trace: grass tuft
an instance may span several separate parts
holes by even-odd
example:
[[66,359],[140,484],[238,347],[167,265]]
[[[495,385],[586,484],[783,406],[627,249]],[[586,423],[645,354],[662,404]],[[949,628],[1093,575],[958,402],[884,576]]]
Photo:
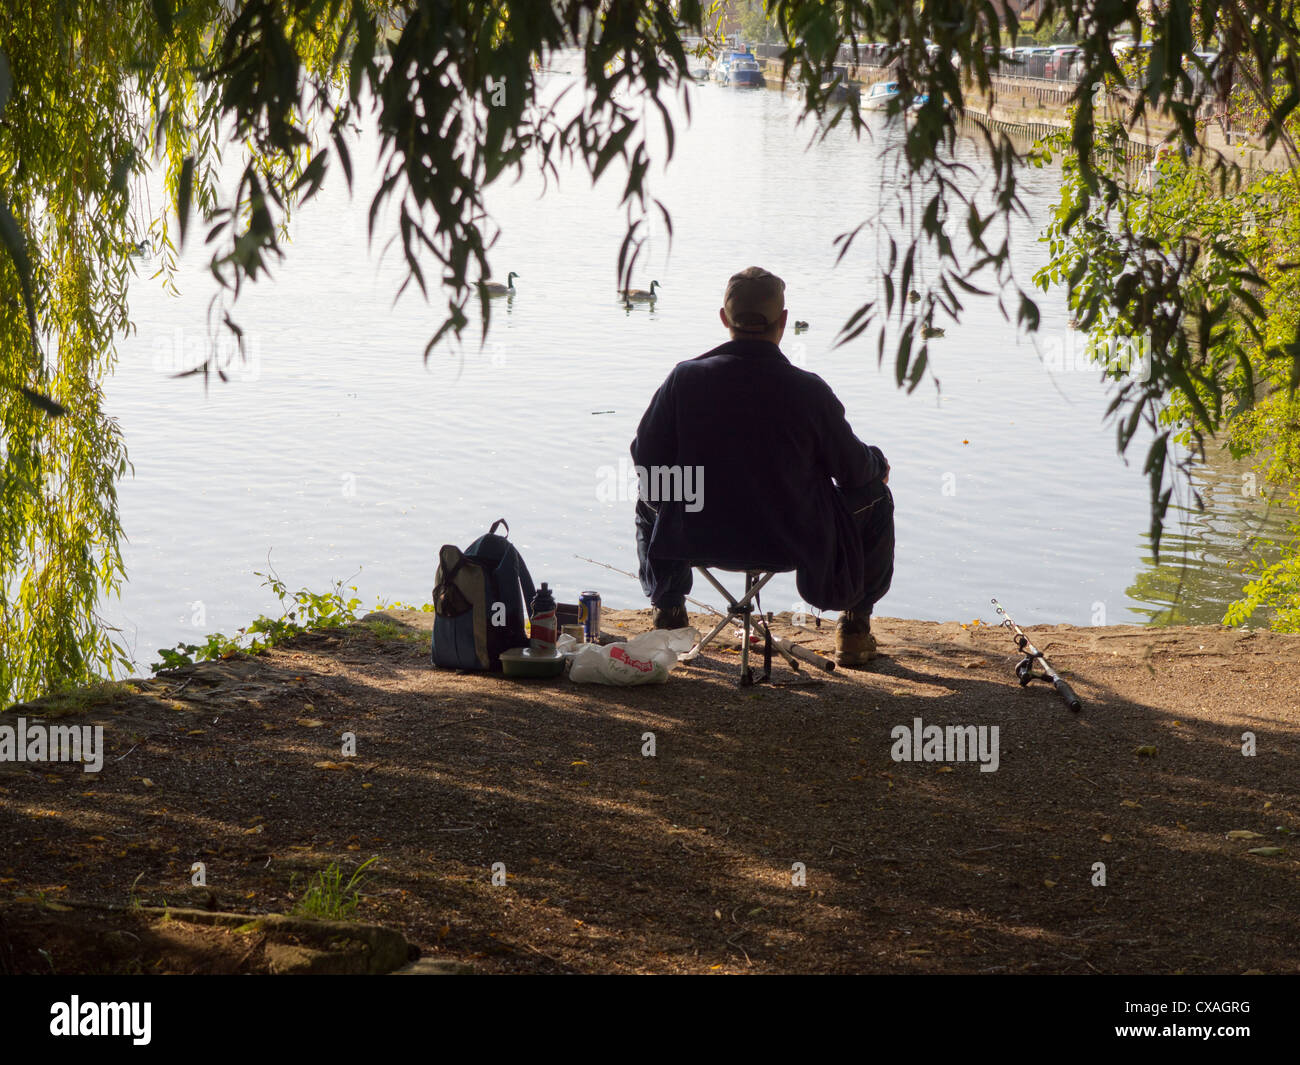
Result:
[[379,859],[377,855],[360,864],[345,883],[342,870],[336,861],[318,873],[309,881],[307,889],[294,908],[295,913],[302,916],[331,920],[347,920],[352,917],[362,898],[360,888],[365,881],[364,870]]

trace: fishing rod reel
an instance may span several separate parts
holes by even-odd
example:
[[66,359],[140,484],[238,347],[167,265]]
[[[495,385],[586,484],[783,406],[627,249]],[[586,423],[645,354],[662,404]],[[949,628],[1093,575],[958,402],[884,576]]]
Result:
[[[1082,703],[1069,685],[1051,666],[1042,652],[1037,649],[995,597],[991,601],[1002,620],[999,626],[1008,629],[1018,650],[1025,656],[1015,667],[1015,672],[1021,687],[1027,687],[1031,681],[1039,680],[1052,685],[1061,696],[1071,710],[1078,711],[1082,709]],[[1041,664],[1042,672],[1035,671],[1036,664]]]
[[[1037,660],[1041,659],[1041,653],[1036,654],[1026,653],[1025,657],[1016,665],[1015,670],[1020,686],[1025,687],[1033,680],[1040,680],[1048,683],[1052,683],[1052,678],[1044,672],[1035,672],[1034,667]],[[1026,651],[1027,641],[1021,636],[1015,638],[1017,645],[1021,651]]]
[[1035,663],[1042,659],[1042,654],[1036,650],[1025,635],[998,604],[998,613],[1003,615],[1004,620],[1000,623],[1000,627],[1007,628],[1012,634],[1013,641],[1017,647],[1025,656],[1014,668],[1021,687],[1027,686],[1032,680],[1041,680],[1051,683],[1051,678],[1046,672],[1034,672]]

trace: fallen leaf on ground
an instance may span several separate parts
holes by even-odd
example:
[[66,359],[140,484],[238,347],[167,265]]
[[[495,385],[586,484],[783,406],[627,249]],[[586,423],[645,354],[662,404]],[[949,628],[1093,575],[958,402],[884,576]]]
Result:
[[351,764],[325,760],[314,763],[314,767],[325,770],[332,770],[339,771],[351,768]]
[[1284,853],[1284,848],[1273,846],[1265,847],[1254,848],[1248,851],[1248,853],[1268,857],[1279,856]]
[[1135,750],[1135,754],[1141,757],[1155,757],[1157,753],[1157,747],[1153,745],[1138,746]]
[[311,728],[321,727],[325,724],[322,720],[314,718],[301,718],[296,719],[296,723],[300,726]]
[[1233,830],[1226,833],[1226,838],[1231,839],[1261,839],[1266,837],[1263,834],[1249,830]]

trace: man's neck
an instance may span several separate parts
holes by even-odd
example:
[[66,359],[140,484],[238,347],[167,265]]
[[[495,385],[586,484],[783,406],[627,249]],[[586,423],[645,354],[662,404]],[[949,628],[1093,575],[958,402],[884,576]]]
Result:
[[768,334],[763,335],[731,332],[731,341],[758,341],[768,343],[779,346],[781,337]]

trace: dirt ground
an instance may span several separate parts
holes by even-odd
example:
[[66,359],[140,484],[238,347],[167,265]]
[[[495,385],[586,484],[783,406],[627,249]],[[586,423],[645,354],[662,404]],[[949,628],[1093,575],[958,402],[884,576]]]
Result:
[[0,975],[149,975],[344,974],[389,973],[409,965],[413,948],[395,931],[348,921],[322,921],[275,915],[248,916],[170,906],[161,908],[78,902],[71,905],[44,894],[28,901],[12,899],[0,909]]
[[[778,662],[771,685],[740,689],[736,654],[720,651],[676,671],[663,687],[613,688],[435,671],[428,666],[429,614],[391,610],[341,632],[309,634],[261,656],[209,663],[98,691],[90,700],[10,708],[0,723],[43,712],[64,724],[103,724],[108,755],[98,775],[69,764],[0,763],[0,922],[33,905],[56,921],[64,901],[199,906],[254,913],[291,911],[309,877],[336,861],[347,871],[377,854],[356,919],[397,929],[429,956],[469,962],[480,972],[701,973],[1300,973],[1299,638],[1210,627],[1034,627],[1031,634],[1085,701],[1076,715],[1046,686],[1017,687],[1009,634],[983,626],[876,619],[882,655],[870,670],[796,677]],[[982,773],[978,762],[894,761],[894,728],[923,725],[998,726],[999,768]],[[50,935],[51,969],[88,972],[99,961],[77,956],[77,936]],[[620,635],[649,628],[648,613],[607,612],[605,628]],[[833,632],[796,630],[779,618],[777,632],[829,651]],[[194,862],[206,864],[207,888],[189,886]],[[346,732],[356,734],[354,758],[340,746]],[[1255,754],[1243,756],[1243,733],[1254,734]]]

